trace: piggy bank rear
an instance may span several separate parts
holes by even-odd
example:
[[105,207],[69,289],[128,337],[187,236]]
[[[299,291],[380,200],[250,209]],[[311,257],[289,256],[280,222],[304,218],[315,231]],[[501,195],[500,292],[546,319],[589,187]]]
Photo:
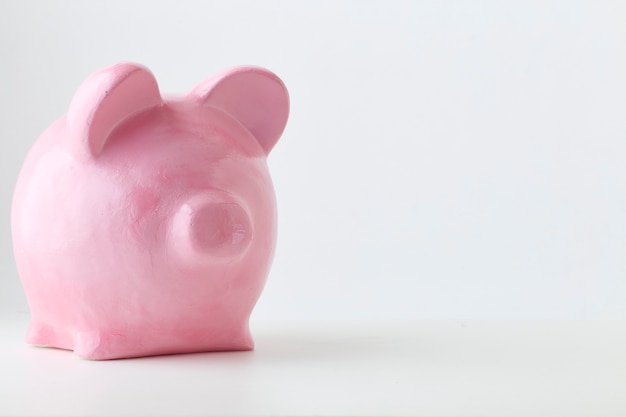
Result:
[[220,72],[202,82],[185,95],[162,97],[152,72],[140,65],[122,62],[93,73],[76,91],[67,113],[51,125],[34,144],[23,165],[12,200],[12,233],[16,263],[31,312],[31,322],[25,339],[31,344],[67,349],[84,358],[100,360],[176,353],[254,349],[247,321],[266,282],[276,243],[276,202],[266,158],[284,130],[290,104],[285,86],[273,73],[258,67],[239,67]]

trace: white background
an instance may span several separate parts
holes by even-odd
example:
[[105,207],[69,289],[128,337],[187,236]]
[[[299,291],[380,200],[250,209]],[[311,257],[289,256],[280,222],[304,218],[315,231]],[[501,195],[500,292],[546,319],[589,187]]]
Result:
[[9,219],[11,195],[24,156],[38,135],[65,110],[76,88],[92,71],[118,61],[138,61],[153,70],[164,92],[184,92],[215,71],[232,65],[256,64],[278,73],[290,90],[292,106],[288,127],[269,159],[279,205],[279,241],[274,266],[253,317],[257,319],[536,318],[593,319],[626,317],[626,5],[618,2],[451,2],[217,2],[103,1],[99,2],[5,1],[0,3],[0,311],[27,312],[12,256]]

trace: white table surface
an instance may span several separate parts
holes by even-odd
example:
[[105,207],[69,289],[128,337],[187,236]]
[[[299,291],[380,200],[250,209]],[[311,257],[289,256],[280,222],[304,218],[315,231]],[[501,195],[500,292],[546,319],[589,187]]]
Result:
[[94,362],[80,359],[68,351],[27,346],[23,342],[28,315],[0,315],[0,415],[122,416],[293,415],[532,416],[626,416],[626,321],[471,321],[253,322],[252,329],[258,347],[252,352],[189,354],[116,361]]

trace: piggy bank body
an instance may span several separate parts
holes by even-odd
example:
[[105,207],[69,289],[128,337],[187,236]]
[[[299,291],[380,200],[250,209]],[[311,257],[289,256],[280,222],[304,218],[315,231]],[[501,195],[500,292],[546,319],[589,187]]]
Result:
[[28,154],[17,183],[12,206],[12,230],[16,262],[32,315],[26,338],[28,343],[72,350],[82,358],[109,359],[187,352],[253,349],[253,343],[248,327],[248,318],[264,286],[274,252],[276,233],[275,196],[265,159],[285,128],[289,106],[286,88],[274,74],[256,67],[239,67],[214,75],[181,97],[162,98],[153,75],[145,68],[134,64],[117,64],[94,73],[82,84],[72,100],[68,113],[46,129]]

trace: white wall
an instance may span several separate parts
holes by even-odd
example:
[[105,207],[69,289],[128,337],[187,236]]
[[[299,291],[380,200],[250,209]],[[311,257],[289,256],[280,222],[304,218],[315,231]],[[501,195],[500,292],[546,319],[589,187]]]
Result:
[[0,218],[0,310],[27,310],[12,258],[9,219],[11,194],[22,159],[39,133],[65,110],[76,87],[91,71],[120,60],[142,62],[154,71],[164,92],[183,92],[219,68],[247,63],[268,67],[283,78],[291,92],[292,111],[287,130],[269,160],[277,191],[280,217],[278,250],[267,287],[255,311],[255,318],[626,318],[626,6],[617,2],[449,2],[230,2],[190,2],[180,1],[0,2]]

